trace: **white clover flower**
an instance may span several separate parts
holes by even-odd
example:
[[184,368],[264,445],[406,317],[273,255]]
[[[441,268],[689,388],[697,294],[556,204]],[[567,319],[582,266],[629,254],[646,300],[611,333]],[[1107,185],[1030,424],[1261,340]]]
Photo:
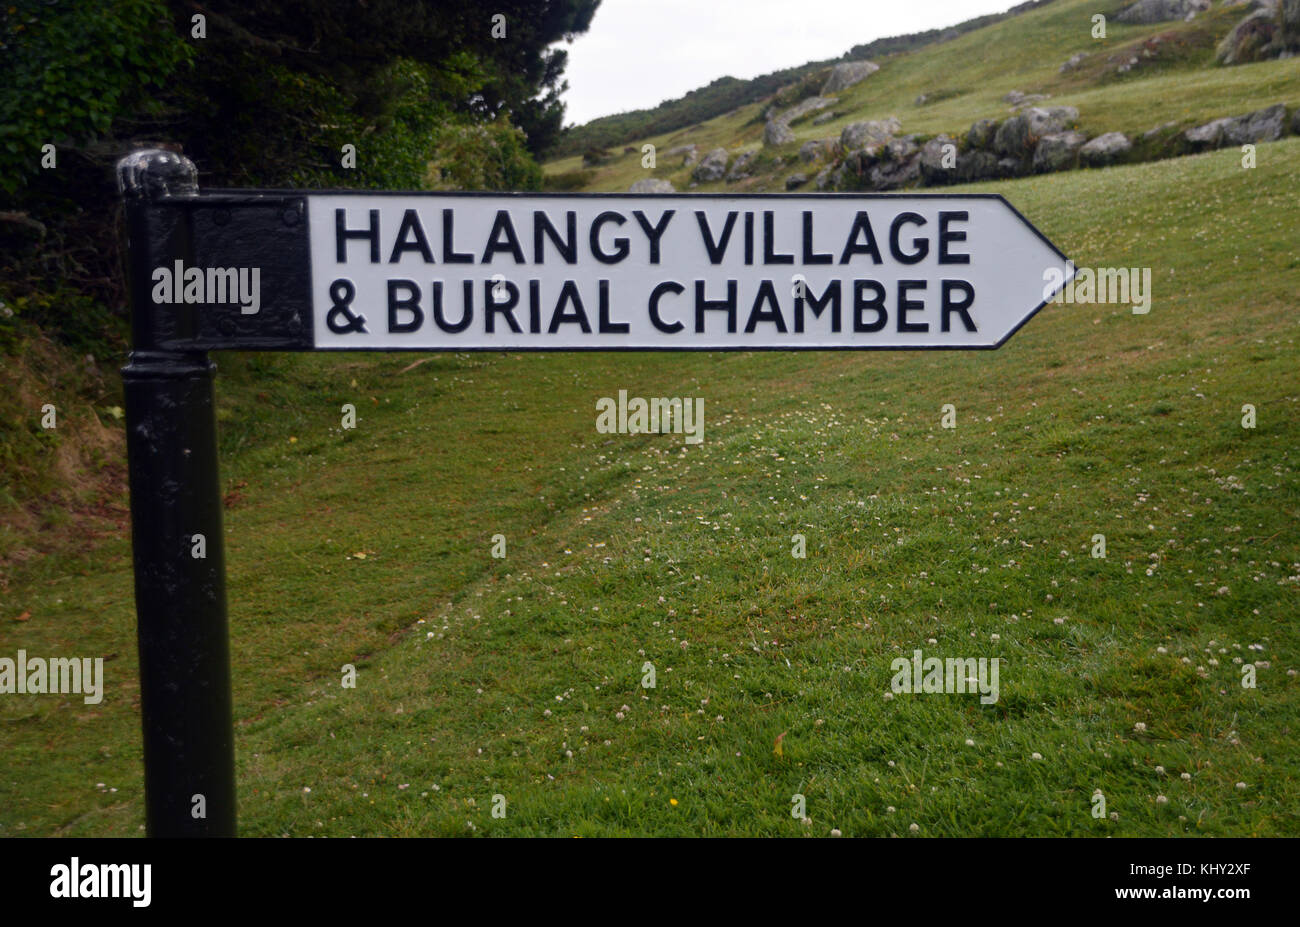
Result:
[[1138,733],[1142,733],[1146,731],[1146,724],[1143,722],[1136,722],[1134,725],[1134,730]]
[[914,822],[909,825],[909,831],[914,834],[919,832],[919,825]]

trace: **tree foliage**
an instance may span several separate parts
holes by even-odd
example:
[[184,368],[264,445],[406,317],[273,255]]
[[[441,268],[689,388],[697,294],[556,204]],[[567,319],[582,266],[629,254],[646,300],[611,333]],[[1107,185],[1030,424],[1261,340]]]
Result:
[[[162,144],[195,160],[203,186],[538,189],[542,179],[534,157],[560,133],[565,51],[552,46],[587,30],[600,0],[104,0],[0,0],[0,250],[0,294],[11,306],[58,306],[51,294],[91,298],[115,308],[124,304],[112,165],[131,148]],[[27,313],[55,331],[62,327],[57,314]],[[47,145],[54,145],[55,168],[41,163]],[[344,164],[344,145],[355,148],[355,167]]]

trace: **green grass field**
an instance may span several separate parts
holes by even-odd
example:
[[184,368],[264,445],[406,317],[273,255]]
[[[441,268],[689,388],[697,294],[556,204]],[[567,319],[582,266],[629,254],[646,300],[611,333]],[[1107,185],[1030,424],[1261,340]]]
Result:
[[[1299,543],[1296,214],[1299,138],[1260,147],[1258,168],[1243,170],[1238,152],[991,184],[1080,265],[1153,267],[1154,307],[1142,317],[1119,305],[1049,305],[999,352],[218,356],[241,827],[243,835],[828,835],[1036,835],[1300,835]],[[0,654],[109,655],[103,704],[57,696],[0,698],[0,836],[140,834],[144,815],[129,543],[122,534],[16,565],[0,611]],[[621,389],[638,396],[703,396],[706,440],[597,434],[594,402]],[[967,694],[888,697],[892,660],[920,648],[927,656],[1000,658],[1000,700],[990,706]],[[358,429],[340,430],[342,403],[357,404]],[[957,406],[957,429],[940,428],[942,404]],[[1093,534],[1106,535],[1107,559],[1090,557]],[[340,687],[345,663],[358,667],[357,689]],[[507,537],[506,559],[489,556],[494,534]],[[1257,666],[1257,688],[1242,688],[1242,665]],[[1255,430],[1240,426],[1245,403],[1259,410]],[[807,537],[807,559],[791,556],[793,534]],[[1107,818],[1092,817],[1094,791],[1105,795]],[[807,823],[791,816],[795,795],[805,796]],[[655,666],[656,688],[641,687],[645,662]],[[506,817],[492,817],[493,795],[506,797]]]

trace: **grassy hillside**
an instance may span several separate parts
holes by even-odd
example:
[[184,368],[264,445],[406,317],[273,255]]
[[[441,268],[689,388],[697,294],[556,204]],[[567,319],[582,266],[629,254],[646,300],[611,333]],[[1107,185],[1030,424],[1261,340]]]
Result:
[[[1185,128],[1281,102],[1293,109],[1300,104],[1300,57],[1231,67],[1214,65],[1214,46],[1243,15],[1242,9],[1217,7],[1191,21],[1132,27],[1115,21],[1113,13],[1126,3],[1100,4],[1087,0],[1061,0],[940,44],[879,60],[881,70],[843,93],[831,109],[840,116],[818,126],[806,120],[792,125],[797,141],[775,150],[787,163],[781,168],[739,184],[701,184],[697,190],[781,190],[790,173],[816,171],[823,164],[803,165],[795,158],[799,145],[811,139],[837,137],[849,122],[898,116],[904,133],[963,135],[973,122],[983,118],[1004,119],[1012,112],[1002,98],[1011,91],[1051,94],[1050,103],[1078,107],[1080,128],[1091,136],[1112,130],[1136,135],[1170,122]],[[649,141],[660,150],[695,142],[702,153],[721,146],[734,153],[762,148],[762,101],[696,126],[629,142],[637,150],[584,173],[580,156],[556,159],[544,166],[549,176],[569,174],[580,190],[622,191],[646,176],[662,177],[684,190],[690,185],[690,168],[683,168],[680,158],[660,158],[654,171],[641,168],[641,145]],[[1120,75],[1111,59],[1157,36],[1164,38],[1155,57]],[[1109,13],[1106,39],[1091,38],[1091,17],[1099,11]],[[1078,70],[1061,74],[1060,65],[1080,51],[1090,56]],[[916,105],[920,95],[929,95],[935,102]]]
[[[721,116],[741,106],[767,98],[783,87],[823,73],[837,61],[831,60],[781,70],[746,80],[723,76],[676,99],[666,101],[651,109],[636,110],[598,118],[579,126],[569,128],[551,149],[552,160],[580,154],[589,149],[624,145],[644,136],[669,133],[710,118]],[[912,50],[952,39],[965,33],[1020,14],[1024,10],[1056,0],[1029,0],[1004,12],[976,17],[949,28],[878,39],[853,47],[842,56],[842,60],[870,59]],[[825,76],[816,82],[819,87]]]
[[[745,834],[948,835],[1295,835],[1300,833],[1296,595],[1300,390],[1295,371],[1300,266],[1295,251],[1297,138],[1261,148],[1258,169],[1242,170],[1237,152],[991,184],[1081,265],[1153,267],[1156,297],[1149,316],[1118,306],[1049,306],[998,352],[221,357],[220,396],[242,833],[255,835],[440,834]],[[123,535],[16,566],[0,609],[0,653],[111,655],[104,703],[48,696],[0,698],[0,834],[137,834],[142,818],[137,676],[128,542]],[[918,648],[933,656],[996,656],[1004,661],[997,705],[962,696],[886,697],[892,659]],[[597,435],[594,402],[622,389],[641,396],[704,396],[707,430],[700,447],[673,436]],[[925,85],[966,85],[937,59],[896,87],[884,70],[851,94],[883,113]],[[1226,72],[1222,100],[1212,106],[1180,76],[1154,77],[1195,119],[1257,99],[1235,80],[1247,68]],[[926,123],[937,129],[993,110],[998,92],[1048,77],[1030,66]],[[954,68],[993,53],[973,34],[944,47]],[[1121,83],[1112,119],[1146,120],[1140,96]],[[1041,29],[1087,5],[1064,1],[1024,17]],[[1290,88],[1300,62],[1259,65],[1253,73]],[[339,430],[342,402],[361,410],[358,430]],[[1258,666],[1258,688],[1242,689],[1240,661]],[[1089,557],[1092,534],[1107,535],[1108,559]],[[958,407],[956,431],[939,427],[943,403]],[[359,667],[358,688],[340,688],[342,664]],[[791,818],[793,795],[806,796],[808,825]],[[792,534],[807,536],[808,559],[790,557]],[[1256,430],[1240,427],[1242,404],[1259,409]],[[506,560],[488,554],[496,533],[509,539]],[[1097,788],[1115,819],[1090,815]],[[657,688],[641,688],[645,662],[657,669]],[[490,816],[495,794],[509,802],[505,819]]]

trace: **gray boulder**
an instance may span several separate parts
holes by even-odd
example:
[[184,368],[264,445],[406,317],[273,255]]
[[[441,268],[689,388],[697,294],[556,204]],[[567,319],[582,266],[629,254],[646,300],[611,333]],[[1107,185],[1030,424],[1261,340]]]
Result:
[[820,125],[837,118],[838,114],[834,112],[826,112],[818,115],[811,120],[811,125]]
[[821,157],[823,152],[823,142],[820,140],[811,140],[804,143],[799,150],[799,160],[805,163],[810,163]]
[[732,164],[726,175],[725,179],[730,182],[746,179],[749,175],[747,169],[756,157],[756,152],[749,151],[739,154]]
[[1209,149],[1279,139],[1283,133],[1286,122],[1286,110],[1283,104],[1275,105],[1243,116],[1221,118],[1186,131],[1185,138],[1196,149]]
[[998,160],[997,165],[999,176],[1006,177],[1013,177],[1023,173],[1024,168],[1021,159],[1013,158],[1002,158]]
[[840,138],[841,147],[848,151],[860,148],[873,143],[878,144],[887,143],[901,128],[901,124],[897,118],[892,116],[885,120],[868,121],[852,123],[842,130]]
[[974,123],[968,131],[966,141],[969,149],[987,149],[993,141],[998,127],[997,121],[992,119],[981,119]]
[[892,190],[915,183],[920,179],[919,152],[913,144],[913,152],[903,159],[880,159],[870,171],[871,188],[878,190]]
[[1088,57],[1087,53],[1080,52],[1073,55],[1059,67],[1059,73],[1067,73],[1077,69]]
[[1087,140],[1087,136],[1075,131],[1058,132],[1042,136],[1034,151],[1033,164],[1034,170],[1040,172],[1050,172],[1070,169],[1076,166],[1079,151]]
[[920,148],[915,135],[908,135],[889,141],[881,152],[881,158],[901,161],[919,153]]
[[1038,140],[1046,135],[1062,133],[1079,118],[1079,111],[1073,107],[1030,107],[997,127],[997,133],[993,139],[993,147],[998,154],[1007,157],[1023,157],[1033,150]]
[[692,172],[692,176],[695,181],[703,183],[722,179],[725,174],[729,156],[725,148],[716,148],[708,153]]
[[1023,114],[1028,120],[1031,133],[1038,136],[1045,134],[1059,132],[1067,128],[1078,120],[1079,114],[1077,108],[1070,106],[1056,106],[1043,108],[1036,107],[1026,110]]
[[821,191],[827,189],[831,182],[832,168],[826,167],[819,172],[814,179],[814,183],[817,190]]
[[1095,138],[1083,145],[1079,151],[1080,160],[1086,165],[1096,167],[1113,163],[1131,150],[1132,144],[1127,136],[1119,132],[1109,132]]
[[1251,13],[1235,25],[1216,48],[1216,60],[1225,66],[1260,60],[1272,56],[1278,48],[1278,27],[1276,11],[1267,9],[1260,9]]
[[1005,157],[1022,157],[1031,146],[1028,118],[1022,114],[1009,118],[997,128],[993,144],[994,150],[999,154]]
[[956,172],[956,181],[961,182],[969,182],[996,178],[1003,175],[996,156],[986,151],[971,151],[958,156]]
[[628,194],[659,194],[676,192],[674,187],[670,182],[659,179],[648,178],[637,181],[629,187]]
[[[957,157],[955,140],[945,135],[939,135],[925,143],[921,150],[918,164],[921,178],[925,184],[934,186],[950,183],[956,179]],[[951,153],[951,159],[945,156]]]
[[1286,107],[1282,104],[1276,104],[1270,107],[1232,119],[1225,128],[1224,135],[1226,142],[1234,145],[1277,140],[1282,136],[1286,123]]
[[857,61],[840,63],[834,66],[821,92],[822,96],[841,91],[854,85],[879,70],[879,66],[869,61]]
[[1218,148],[1224,143],[1224,132],[1233,119],[1225,117],[1213,121],[1204,125],[1187,130],[1184,134],[1187,141],[1197,148]]
[[1037,141],[1047,135],[1062,133],[1078,119],[1078,109],[1068,106],[1047,107],[1032,107],[1019,114],[1008,119],[999,127],[994,138],[994,149],[1005,157],[1023,157],[1036,146]]
[[891,190],[917,183],[920,179],[920,148],[913,135],[892,140],[885,145],[871,146],[854,153],[858,157],[855,172],[861,185],[864,178],[866,188],[877,190]]
[[1116,14],[1117,21],[1129,24],[1151,24],[1179,20],[1190,21],[1199,13],[1209,10],[1211,6],[1210,0],[1140,0]]
[[763,144],[767,146],[777,146],[793,142],[796,138],[794,132],[785,123],[778,120],[771,120],[766,123],[764,130]]
[[883,146],[873,146],[848,152],[839,166],[832,173],[830,181],[835,189],[844,190],[854,190],[869,189],[871,185],[871,171],[878,162],[879,153]]
[[807,183],[808,179],[807,175],[803,173],[794,173],[787,178],[785,184],[786,190],[793,190]]
[[812,112],[823,109],[837,101],[835,97],[818,96],[808,98],[776,116],[771,117],[770,121],[774,121],[789,125]]

